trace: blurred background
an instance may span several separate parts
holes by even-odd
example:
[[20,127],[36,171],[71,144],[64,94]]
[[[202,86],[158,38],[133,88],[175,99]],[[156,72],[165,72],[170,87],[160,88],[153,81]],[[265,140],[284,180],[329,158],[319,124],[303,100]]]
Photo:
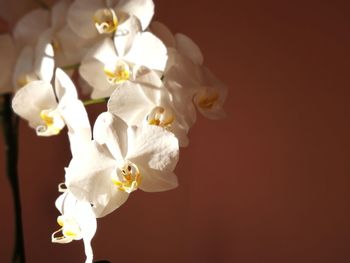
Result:
[[[98,221],[98,228],[93,245],[96,260],[107,259],[111,262],[165,262],[236,263],[327,262],[350,262],[350,138],[350,79],[350,30],[350,1],[281,1],[185,0],[167,1],[155,0],[156,8],[155,20],[165,23],[174,32],[181,32],[191,37],[201,48],[205,57],[205,64],[230,88],[225,108],[229,117],[221,121],[212,121],[200,117],[190,133],[190,147],[181,150],[180,161],[176,169],[181,185],[173,191],[152,194],[139,191],[131,195],[127,203],[110,215]],[[19,168],[27,262],[84,262],[83,242],[76,241],[66,245],[51,244],[50,234],[57,229],[56,219],[59,214],[53,203],[58,195],[57,186],[64,178],[64,167],[68,165],[70,158],[69,145],[65,134],[52,138],[40,138],[22,121],[20,125],[20,157]],[[1,232],[0,262],[10,262],[12,252],[14,223],[11,193],[5,174],[2,138],[0,144],[0,188]],[[13,25],[18,17],[38,5],[28,0],[0,0],[0,16]],[[88,111],[94,116],[105,108],[93,106]]]

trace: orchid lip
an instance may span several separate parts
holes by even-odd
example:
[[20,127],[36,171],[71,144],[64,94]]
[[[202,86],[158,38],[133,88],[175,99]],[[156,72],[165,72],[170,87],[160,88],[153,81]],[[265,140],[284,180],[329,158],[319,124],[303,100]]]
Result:
[[118,19],[116,14],[114,10],[110,8],[103,8],[105,9],[100,9],[96,11],[93,17],[93,19],[95,26],[97,30],[100,34],[107,34],[112,33],[116,31],[118,26]]
[[[82,238],[80,226],[74,218],[62,215],[57,218],[57,223],[62,227],[58,230],[56,231],[52,234],[52,242],[57,243],[68,243],[74,240],[78,240]],[[61,236],[57,236],[55,235],[59,233],[63,233],[62,234]]]
[[39,125],[36,127],[36,131],[39,136],[47,136],[56,135],[60,133],[65,124],[62,118],[59,114],[55,109],[49,109],[47,110],[42,110],[40,113],[40,117],[43,122],[43,124]]
[[196,102],[199,107],[203,109],[208,110],[212,109],[218,102],[219,98],[219,96],[218,92],[206,92],[202,94],[198,94],[197,97]]
[[[112,181],[118,188],[118,189],[127,193],[130,193],[138,189],[139,186],[141,182],[141,174],[136,164],[133,163],[129,161],[127,161],[123,166],[117,169],[117,173],[115,175],[112,179]],[[119,180],[121,176],[122,180]]]
[[105,66],[104,68],[104,72],[107,78],[107,81],[111,84],[119,84],[124,82],[130,79],[131,72],[130,71],[129,65],[125,62],[121,60],[120,60],[112,66]]
[[147,116],[146,121],[147,119],[148,124],[153,125],[159,126],[165,128],[169,128],[175,120],[175,117],[170,109],[165,108],[161,106],[157,106],[153,108]]

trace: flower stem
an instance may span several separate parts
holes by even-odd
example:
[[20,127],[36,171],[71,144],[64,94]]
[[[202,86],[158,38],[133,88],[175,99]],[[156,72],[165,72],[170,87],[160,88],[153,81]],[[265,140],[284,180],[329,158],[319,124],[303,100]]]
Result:
[[15,245],[13,253],[12,262],[15,263],[24,263],[25,261],[24,239],[23,235],[22,218],[21,211],[20,194],[17,165],[18,163],[18,117],[14,115],[14,114],[11,108],[11,94],[3,94],[2,97],[2,107],[1,118],[3,129],[3,134],[5,143],[6,163],[6,169],[7,175],[12,191],[14,205],[15,215]]
[[83,101],[84,106],[88,106],[91,105],[103,103],[107,102],[109,98],[107,97],[108,98],[94,99]]
[[78,64],[67,65],[65,66],[61,66],[61,69],[65,70],[69,70],[78,69],[80,67],[80,63],[76,63]]

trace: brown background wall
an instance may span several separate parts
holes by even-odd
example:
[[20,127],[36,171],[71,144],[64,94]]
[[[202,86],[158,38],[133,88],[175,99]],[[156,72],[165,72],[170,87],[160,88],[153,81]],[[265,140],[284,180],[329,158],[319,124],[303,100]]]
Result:
[[[93,241],[95,258],[125,263],[138,262],[204,262],[270,263],[293,262],[350,262],[350,209],[349,205],[350,167],[349,82],[350,54],[350,5],[348,1],[250,1],[158,0],[156,4],[156,19],[165,23],[175,32],[182,32],[193,38],[203,50],[205,62],[229,87],[229,96],[225,106],[229,117],[225,120],[214,122],[200,117],[190,134],[190,148],[183,149],[176,172],[180,180],[180,188],[170,192],[150,194],[139,191],[131,196],[127,203],[108,217],[99,220],[98,231]],[[26,248],[28,262],[84,262],[83,247],[79,241],[66,245],[50,244],[50,234],[57,228],[55,220],[58,214],[53,203],[57,195],[56,186],[64,176],[63,168],[70,159],[66,135],[48,139],[38,138],[22,121],[20,139],[20,174]],[[0,262],[10,262],[13,224],[10,190],[4,174],[4,153],[0,150],[0,188],[1,232]],[[13,2],[1,1],[1,14]]]

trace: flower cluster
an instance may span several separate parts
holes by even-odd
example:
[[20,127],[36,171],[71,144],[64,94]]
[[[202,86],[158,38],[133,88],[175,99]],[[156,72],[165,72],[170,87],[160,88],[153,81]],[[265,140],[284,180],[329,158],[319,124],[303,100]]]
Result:
[[[12,107],[19,116],[26,120],[39,136],[57,136],[66,126],[73,158],[65,169],[65,182],[59,185],[60,195],[55,204],[61,215],[57,219],[60,229],[52,234],[52,242],[63,243],[84,239],[86,262],[91,262],[93,258],[91,242],[96,230],[96,219],[107,215],[122,205],[128,198],[130,194],[138,189],[149,192],[165,191],[177,187],[178,183],[174,170],[178,160],[180,147],[186,147],[189,142],[187,135],[196,120],[197,112],[211,119],[219,119],[225,116],[223,106],[227,89],[203,64],[203,56],[197,45],[188,37],[182,34],[173,34],[164,24],[151,21],[154,14],[154,4],[152,0],[60,0],[51,9],[35,9],[19,20],[12,35],[0,35],[0,92],[14,92]],[[79,99],[80,92],[90,94],[93,101],[107,102],[106,111],[100,114],[91,128],[84,102]],[[79,83],[79,94],[72,79]]]

